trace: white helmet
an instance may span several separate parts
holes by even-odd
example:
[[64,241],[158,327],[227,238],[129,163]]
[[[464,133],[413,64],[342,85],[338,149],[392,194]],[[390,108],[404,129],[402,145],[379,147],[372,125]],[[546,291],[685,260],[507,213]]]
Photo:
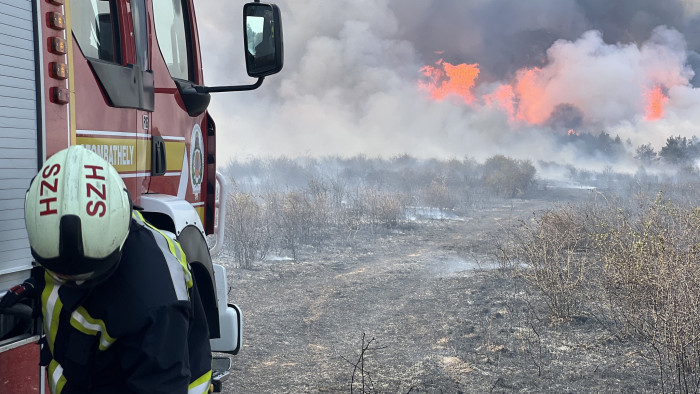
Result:
[[32,255],[52,276],[65,284],[78,285],[88,285],[103,280],[117,268],[120,259],[121,249],[129,232],[132,205],[126,186],[117,171],[106,161],[95,153],[80,146],[72,146],[55,154],[48,159],[32,182],[25,196],[25,221]]

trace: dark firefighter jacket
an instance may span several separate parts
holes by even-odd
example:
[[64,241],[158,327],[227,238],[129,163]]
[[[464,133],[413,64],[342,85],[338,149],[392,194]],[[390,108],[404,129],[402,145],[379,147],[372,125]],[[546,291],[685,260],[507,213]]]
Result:
[[139,213],[135,212],[132,219],[130,233],[123,247],[122,257],[117,269],[108,279],[89,290],[58,285],[48,274],[44,275],[45,284],[41,295],[45,334],[42,352],[42,364],[48,365],[47,372],[52,393],[208,393],[211,377],[211,355],[208,330],[203,308],[183,252],[178,244],[143,220]]

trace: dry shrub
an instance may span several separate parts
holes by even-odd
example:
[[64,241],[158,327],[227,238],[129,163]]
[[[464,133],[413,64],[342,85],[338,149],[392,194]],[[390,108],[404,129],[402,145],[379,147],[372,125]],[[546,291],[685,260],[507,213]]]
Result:
[[331,220],[331,201],[327,191],[320,183],[310,183],[306,190],[292,190],[287,192],[271,191],[265,194],[266,207],[272,224],[275,229],[275,237],[280,248],[290,250],[293,259],[297,260],[299,249],[302,245],[310,245],[319,246],[328,236]]
[[265,210],[258,202],[252,194],[242,193],[232,193],[227,202],[226,233],[228,240],[227,244],[232,251],[235,258],[243,268],[249,268],[253,261],[264,258],[270,248],[272,240],[272,233],[267,219]]
[[658,364],[663,392],[699,392],[700,386],[700,208],[682,208],[659,197],[650,204],[632,210],[622,201],[607,201],[601,205],[562,208],[545,212],[513,229],[500,243],[497,256],[503,267],[518,274],[532,288],[542,295],[551,315],[558,318],[567,318],[579,313],[592,313],[620,339],[634,339],[651,348]]
[[373,188],[366,188],[363,192],[363,200],[362,204],[366,210],[367,220],[373,229],[379,226],[386,228],[394,228],[402,221],[404,216],[405,206],[403,199],[400,194],[392,193],[383,193]]
[[305,193],[306,206],[309,224],[307,230],[306,236],[303,242],[310,245],[319,246],[329,237],[329,229],[331,225],[335,220],[333,212],[334,201],[333,190],[333,186],[328,186],[323,181],[312,179],[308,184]]
[[530,287],[537,289],[542,296],[553,318],[569,318],[580,312],[585,293],[585,288],[589,258],[584,247],[587,237],[585,229],[577,211],[571,207],[558,210],[548,211],[526,222],[522,222],[510,235],[512,242],[500,245],[498,258],[504,268],[524,268],[516,270]]
[[363,219],[366,215],[367,208],[366,208],[364,199],[360,195],[354,194],[349,194],[348,197],[347,203],[340,208],[338,214],[339,220],[338,220],[341,230],[345,233],[353,235],[357,233],[362,227]]
[[424,192],[424,201],[428,206],[437,208],[441,211],[454,209],[457,204],[456,200],[452,195],[448,187],[444,178],[439,178],[433,180]]
[[611,312],[618,319],[626,332],[650,345],[656,352],[662,376],[662,381],[669,385],[664,390],[687,392],[697,392],[700,388],[700,274],[698,254],[700,247],[700,209],[682,209],[663,201],[659,198],[636,218],[620,213],[616,222],[609,224],[609,228],[599,235],[598,243],[604,268],[602,285],[606,292]]
[[283,247],[289,250],[292,254],[292,258],[296,261],[298,249],[302,242],[308,235],[309,230],[311,226],[311,221],[308,214],[310,210],[308,203],[301,194],[295,191],[292,191],[281,196],[281,203],[278,207],[279,211],[277,215],[277,224],[282,244]]

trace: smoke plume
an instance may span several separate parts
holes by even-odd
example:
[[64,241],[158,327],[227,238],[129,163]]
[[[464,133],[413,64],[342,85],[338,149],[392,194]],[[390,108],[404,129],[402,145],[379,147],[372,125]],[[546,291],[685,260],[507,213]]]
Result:
[[[281,2],[285,45],[285,65],[282,73],[267,78],[261,88],[252,92],[214,94],[210,110],[217,124],[219,163],[252,156],[285,155],[379,155],[387,157],[405,153],[420,157],[471,157],[481,160],[497,153],[518,158],[570,162],[580,159],[578,150],[556,138],[569,132],[599,134],[602,130],[625,141],[630,149],[649,142],[658,150],[669,136],[700,135],[700,6],[694,0],[628,0],[613,2],[594,0],[538,0],[519,2],[508,0],[345,0],[333,1]],[[245,75],[240,34],[240,12],[222,11],[220,1],[199,0],[197,8],[206,83],[210,86],[249,83]]]

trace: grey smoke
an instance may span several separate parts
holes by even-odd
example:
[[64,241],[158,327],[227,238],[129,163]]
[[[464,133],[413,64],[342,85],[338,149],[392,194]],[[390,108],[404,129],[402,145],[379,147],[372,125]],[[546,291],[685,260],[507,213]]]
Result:
[[685,36],[690,51],[700,51],[700,16],[689,17],[681,1],[637,0],[531,0],[527,1],[499,0],[482,1],[478,0],[392,0],[392,8],[397,16],[403,37],[414,43],[416,49],[426,61],[433,59],[436,48],[446,53],[446,59],[455,62],[477,62],[497,79],[503,78],[523,67],[541,66],[547,49],[558,39],[574,40],[590,29],[600,31],[605,42],[613,44],[641,43],[649,39],[653,30],[659,26],[666,26],[678,31]]
[[[280,2],[284,17],[285,67],[280,75],[270,76],[257,91],[214,95],[210,109],[218,125],[218,161],[264,155],[375,155],[390,156],[405,153],[420,157],[473,157],[480,160],[500,152],[518,158],[571,160],[577,153],[557,145],[551,134],[567,127],[589,127],[591,132],[607,131],[635,144],[653,142],[658,148],[669,135],[692,135],[700,122],[700,90],[691,86],[700,86],[700,11],[693,0],[629,0],[612,2],[605,0],[344,0],[332,1]],[[434,63],[441,58],[452,63],[480,63],[481,70],[476,89],[484,92],[503,83],[510,83],[524,66],[547,69],[560,100],[551,103],[554,115],[544,124],[536,126],[519,125],[516,131],[502,111],[481,105],[471,109],[458,100],[431,101],[426,93],[417,88],[422,66]],[[215,85],[250,82],[245,76],[240,38],[240,10],[223,12],[220,0],[198,0],[197,6],[206,84]],[[674,79],[681,85],[670,88],[668,117],[649,124],[639,120],[642,91],[631,85],[656,69],[643,60],[661,54],[670,59],[669,74],[657,77]],[[566,79],[589,78],[557,55],[564,49],[580,55],[587,68],[599,68],[596,79],[572,84]],[[608,53],[609,68],[584,54],[587,47]],[[594,96],[584,96],[582,86]],[[568,70],[554,70],[552,63]],[[624,62],[637,62],[634,68]]]

